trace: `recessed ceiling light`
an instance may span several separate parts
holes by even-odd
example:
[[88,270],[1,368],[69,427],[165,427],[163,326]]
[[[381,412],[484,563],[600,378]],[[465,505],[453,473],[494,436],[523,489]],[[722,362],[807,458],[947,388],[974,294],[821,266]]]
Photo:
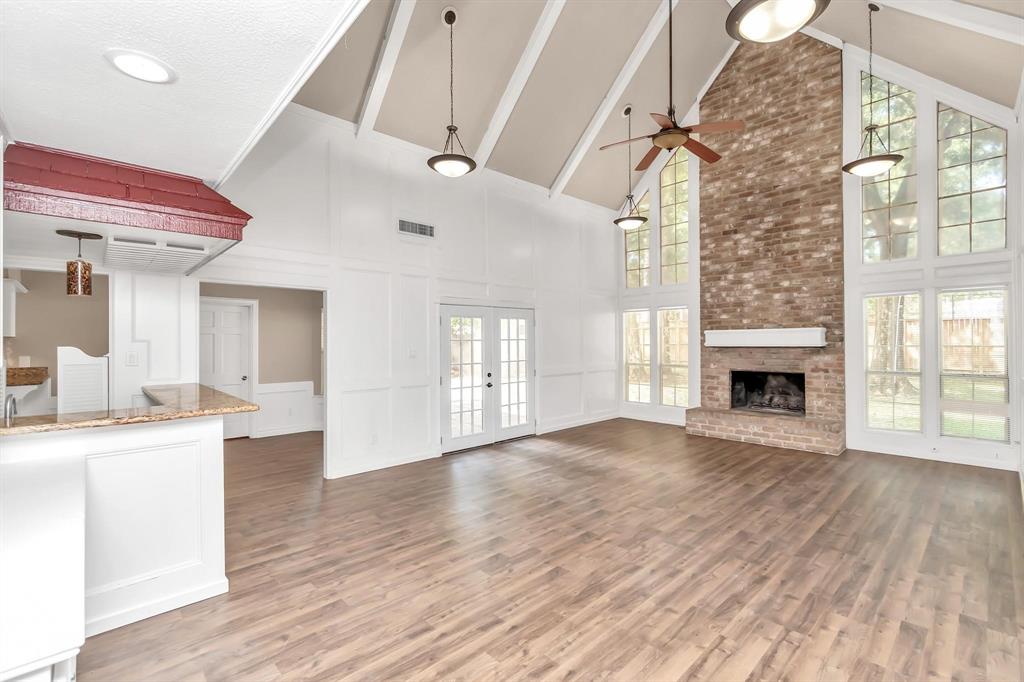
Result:
[[113,66],[126,75],[146,82],[162,84],[173,82],[176,78],[175,72],[169,65],[150,55],[135,50],[111,49],[105,53],[105,57]]

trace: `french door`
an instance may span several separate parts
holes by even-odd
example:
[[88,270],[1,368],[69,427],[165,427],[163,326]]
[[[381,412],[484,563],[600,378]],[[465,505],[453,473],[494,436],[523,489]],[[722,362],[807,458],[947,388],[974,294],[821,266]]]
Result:
[[442,452],[451,452],[535,433],[533,310],[522,309],[442,305],[440,322],[442,434]]

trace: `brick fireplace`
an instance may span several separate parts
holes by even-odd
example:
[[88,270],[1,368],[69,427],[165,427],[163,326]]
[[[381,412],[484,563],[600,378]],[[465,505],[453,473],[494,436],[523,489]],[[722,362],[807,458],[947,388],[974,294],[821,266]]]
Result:
[[[768,45],[741,44],[701,102],[701,120],[744,119],[748,129],[741,135],[708,136],[708,143],[723,154],[723,160],[713,165],[702,164],[700,178],[701,406],[687,411],[687,433],[836,455],[845,449],[842,184],[841,172],[842,114],[841,51],[799,33],[780,43]],[[804,411],[734,408],[734,377],[749,373],[802,378]],[[710,347],[702,343],[707,330],[825,327],[824,347]],[[773,379],[787,395],[794,390]]]

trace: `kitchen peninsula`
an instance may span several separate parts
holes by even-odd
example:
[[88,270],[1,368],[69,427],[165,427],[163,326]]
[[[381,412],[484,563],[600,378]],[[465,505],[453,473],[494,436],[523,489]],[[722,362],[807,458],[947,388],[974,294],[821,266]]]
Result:
[[223,415],[258,410],[258,406],[197,383],[142,386],[150,406],[77,413],[25,416],[0,427],[0,577],[0,680],[31,679],[35,672],[52,668],[54,679],[73,676],[74,659],[85,637],[226,592],[224,541]]

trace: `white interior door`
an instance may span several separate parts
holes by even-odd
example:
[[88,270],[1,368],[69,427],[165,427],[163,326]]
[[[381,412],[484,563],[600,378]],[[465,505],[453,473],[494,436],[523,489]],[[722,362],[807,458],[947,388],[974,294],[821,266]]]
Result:
[[442,305],[440,327],[442,411],[442,452],[451,452],[535,433],[533,389],[533,312],[529,310],[465,306]]
[[[251,372],[250,343],[250,307],[242,305],[225,304],[202,300],[200,311],[200,382],[207,385],[245,400],[251,400],[249,376]],[[249,414],[239,414],[223,415],[224,439],[249,436]]]

